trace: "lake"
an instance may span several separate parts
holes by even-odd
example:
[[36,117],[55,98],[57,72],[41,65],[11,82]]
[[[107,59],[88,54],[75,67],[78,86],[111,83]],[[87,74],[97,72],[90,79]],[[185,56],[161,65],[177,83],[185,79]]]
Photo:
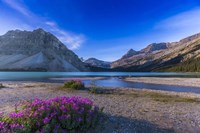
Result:
[[200,77],[200,73],[183,73],[165,72],[0,72],[0,80],[41,80],[53,78],[72,77],[193,77],[197,78]]
[[[189,92],[200,93],[200,87],[190,87],[182,86],[170,85],[152,84],[148,83],[132,82],[128,82],[123,80],[123,77],[170,77],[177,77],[188,78],[186,77],[200,78],[200,73],[178,73],[158,72],[0,72],[0,81],[32,81],[53,82],[61,82],[61,83],[65,81],[65,78],[69,78],[88,77],[104,77],[106,78],[94,80],[97,86],[114,87],[136,88],[140,89],[141,88],[169,91],[184,92]],[[82,80],[86,85],[90,85],[92,80],[88,79],[82,79]]]

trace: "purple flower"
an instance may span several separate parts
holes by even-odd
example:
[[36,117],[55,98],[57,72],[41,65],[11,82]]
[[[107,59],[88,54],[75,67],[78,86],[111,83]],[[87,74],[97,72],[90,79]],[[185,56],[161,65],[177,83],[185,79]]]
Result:
[[[21,106],[19,112],[14,112],[9,114],[10,123],[5,123],[0,121],[0,132],[14,131],[16,129],[26,129],[27,127],[35,130],[34,126],[38,127],[37,131],[42,132],[42,127],[40,126],[44,126],[47,124],[52,120],[53,122],[53,119],[56,123],[53,128],[56,130],[59,129],[59,130],[63,127],[67,128],[66,126],[66,122],[74,122],[74,123],[79,125],[84,122],[85,116],[87,116],[86,121],[91,122],[98,117],[95,117],[95,116],[99,110],[99,108],[95,106],[91,100],[87,98],[83,98],[79,96],[67,97],[62,96],[64,97],[58,97],[52,98],[48,100],[35,99],[31,101],[26,101],[19,105]],[[23,126],[21,122],[25,123]],[[31,128],[30,125],[34,125]],[[0,119],[1,121],[1,116]]]
[[80,122],[84,120],[82,118],[78,118],[77,121]]
[[60,124],[56,124],[54,127],[54,129],[58,129],[60,126]]
[[94,112],[93,110],[89,110],[88,112],[91,116]]
[[40,122],[36,122],[36,126],[40,127],[39,126],[41,125]]
[[43,123],[46,124],[52,119],[48,117],[46,117],[43,119]]
[[24,115],[24,113],[22,112],[17,112],[19,113],[14,112],[12,113],[10,113],[10,117],[13,118],[17,118],[25,116]]
[[0,122],[0,129],[3,129],[4,127],[4,122]]

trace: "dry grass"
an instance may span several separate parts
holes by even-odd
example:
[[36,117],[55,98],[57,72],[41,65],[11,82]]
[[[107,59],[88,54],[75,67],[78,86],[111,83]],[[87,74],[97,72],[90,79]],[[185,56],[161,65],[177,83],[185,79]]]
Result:
[[[127,91],[124,92],[124,90],[111,89],[107,88],[95,87],[88,87],[84,89],[81,90],[84,91],[88,91],[88,93],[96,94],[97,95],[106,94],[121,95],[125,95],[130,96],[134,98],[149,98],[155,101],[168,103],[177,102],[197,103],[199,103],[200,101],[200,99],[199,98],[183,97],[185,96],[173,95],[168,94],[153,92],[139,91],[135,91],[133,90],[129,92],[130,91],[125,92]],[[71,92],[77,91],[69,88],[66,88],[62,86],[61,86],[56,89],[57,90],[61,90]]]
[[6,88],[5,87],[1,82],[0,84],[0,89],[2,88]]
[[151,92],[136,92],[132,93],[129,95],[135,98],[144,97],[142,98],[146,97],[144,98],[150,98],[156,101],[161,102],[187,102],[191,103],[196,102],[200,102],[200,99],[194,98],[185,97],[181,97],[177,95],[172,95],[159,93]]
[[99,87],[96,88],[92,87],[88,87],[87,89],[89,93],[98,94],[114,94],[114,90],[112,89],[107,89],[97,88]]
[[34,88],[36,86],[32,85],[26,85],[23,87],[28,88]]

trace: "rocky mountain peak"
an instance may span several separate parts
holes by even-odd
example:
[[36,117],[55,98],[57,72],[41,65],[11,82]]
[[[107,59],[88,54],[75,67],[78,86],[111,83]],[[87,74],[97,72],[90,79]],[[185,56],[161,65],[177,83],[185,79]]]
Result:
[[140,51],[140,52],[145,53],[150,53],[154,51],[159,50],[167,49],[168,47],[168,43],[163,43],[165,42],[161,43],[153,43],[149,45],[145,48]]
[[9,31],[4,35],[8,36],[18,34],[23,31],[20,30],[18,29],[14,30],[11,30]]
[[132,54],[136,52],[138,52],[132,49],[131,49],[126,53],[128,54]]
[[[19,30],[9,31],[4,35],[0,36],[0,58],[3,62],[0,62],[0,70],[8,69],[11,70],[34,70],[36,69],[48,71],[88,71],[88,69],[86,68],[84,63],[79,59],[77,55],[70,50],[52,34],[43,30],[43,29],[40,28],[32,31],[21,31]],[[6,61],[3,61],[5,57]]]
[[90,58],[84,61],[84,62],[89,65],[92,66],[104,68],[110,68],[111,62],[110,62],[99,60],[95,58]]
[[48,34],[50,32],[47,32],[41,28],[37,28],[39,29],[33,30],[33,32],[41,34]]
[[92,57],[92,58],[87,59],[86,61],[91,60],[96,60],[97,62],[98,59]]
[[139,51],[136,51],[132,49],[130,49],[123,57],[122,55],[122,59],[128,58],[133,56],[139,53],[137,52]]
[[187,43],[191,41],[194,41],[200,39],[200,33],[195,34],[193,35],[180,40],[180,43]]

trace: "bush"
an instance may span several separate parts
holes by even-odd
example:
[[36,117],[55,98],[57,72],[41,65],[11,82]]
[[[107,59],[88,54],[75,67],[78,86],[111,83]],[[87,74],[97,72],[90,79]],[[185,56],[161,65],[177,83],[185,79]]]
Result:
[[94,94],[98,94],[98,92],[95,80],[93,80],[93,82],[92,80],[90,84],[91,88],[90,90],[89,88],[89,92]]
[[58,97],[51,99],[47,100],[43,100],[37,99],[30,101],[25,101],[18,106],[18,109],[20,106],[20,109],[12,113],[11,112],[9,116],[0,117],[0,131],[1,133],[12,132],[23,132],[28,133],[39,132],[43,132],[47,133],[52,132],[84,132],[89,130],[90,128],[94,128],[99,120],[101,112],[103,112],[96,106],[95,106],[91,100],[87,98],[75,97]]
[[3,84],[1,82],[0,84],[0,88],[4,88]]
[[98,88],[93,88],[89,89],[89,92],[95,94],[99,94],[98,90],[96,89]]
[[83,83],[79,80],[70,80],[72,81],[68,81],[64,83],[64,88],[68,88],[76,90],[80,90],[84,88],[85,88],[84,83]]

